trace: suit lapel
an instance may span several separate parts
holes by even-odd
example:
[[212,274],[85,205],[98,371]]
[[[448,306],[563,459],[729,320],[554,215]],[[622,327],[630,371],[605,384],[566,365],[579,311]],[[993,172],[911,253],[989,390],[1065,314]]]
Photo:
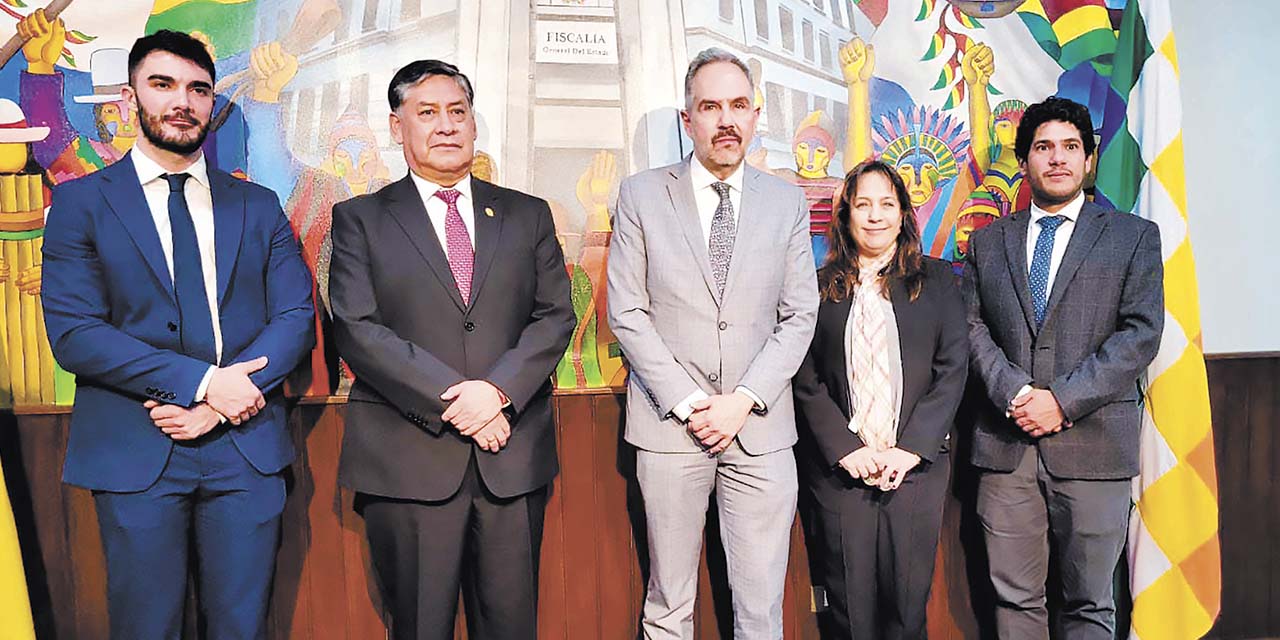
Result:
[[693,187],[689,163],[696,160],[691,159],[682,163],[669,174],[668,191],[677,219],[702,275],[709,292],[718,306],[720,302],[710,265],[707,239],[703,237],[699,215],[693,193]]
[[1030,332],[1034,335],[1036,331],[1035,314],[1030,292],[1026,251],[1028,228],[1030,217],[1029,211],[1023,210],[1013,214],[1009,225],[1004,225],[1003,231],[1006,253],[1006,259],[1010,272],[1011,280]]
[[[902,280],[896,278],[890,281],[890,299],[894,312],[894,319],[898,337],[898,349],[902,380],[902,388],[899,393],[900,397],[899,416],[906,416],[906,381],[911,380],[918,364],[912,356],[917,352],[914,348],[910,351],[907,349],[924,343],[918,339],[926,334],[921,325],[928,320],[919,313],[925,308],[913,304]],[[899,419],[898,430],[899,435],[905,422]]]
[[246,212],[244,194],[235,183],[235,178],[210,168],[208,172],[210,183],[215,230],[215,240],[217,299],[220,308],[226,293],[231,275],[234,270],[241,244]]
[[1052,289],[1045,310],[1045,323],[1057,304],[1065,294],[1065,290],[1087,256],[1100,237],[1107,225],[1106,210],[1086,201],[1079,214],[1063,257],[1054,276]]
[[451,299],[461,312],[466,310],[449,266],[447,257],[432,226],[421,197],[411,178],[407,176],[394,184],[386,191],[389,202],[388,211],[398,224],[449,294]]
[[98,172],[104,179],[101,189],[109,206],[121,222],[137,247],[148,267],[171,299],[176,301],[172,280],[155,223],[136,173],[131,154],[127,154],[124,158]]
[[747,165],[744,169],[743,184],[743,191],[736,218],[736,230],[733,250],[731,254],[730,267],[726,281],[725,298],[729,298],[729,294],[739,276],[745,262],[752,256],[758,255],[755,242],[765,239],[760,231],[763,222],[762,217],[764,208],[761,202],[760,187],[758,183],[759,171]]
[[475,254],[470,301],[474,306],[496,254],[497,248],[500,244],[501,232],[503,227],[504,211],[498,205],[497,190],[490,184],[473,177],[471,182],[472,188],[475,237]]
[[846,418],[851,417],[852,410],[850,406],[850,390],[848,384],[848,364],[846,360],[845,341],[845,331],[852,308],[852,298],[847,298],[840,301],[822,303],[819,309],[818,330],[824,332],[826,339],[823,343],[829,345],[830,353],[836,357],[830,359],[834,366],[828,373],[836,383],[836,398]]

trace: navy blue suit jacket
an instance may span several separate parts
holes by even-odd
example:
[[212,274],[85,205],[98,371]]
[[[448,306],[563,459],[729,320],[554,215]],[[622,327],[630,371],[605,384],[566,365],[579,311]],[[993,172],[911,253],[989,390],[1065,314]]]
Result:
[[[163,470],[174,442],[154,425],[142,403],[149,399],[189,407],[210,364],[181,353],[178,309],[165,257],[130,154],[112,166],[55,188],[44,239],[42,295],[46,325],[55,359],[77,377],[77,392],[63,474],[64,482],[92,489],[112,491],[140,491],[153,484]],[[217,295],[223,345],[222,366],[267,355],[270,364],[250,377],[266,396],[268,404],[252,419],[228,430],[241,454],[261,473],[276,473],[289,464],[295,455],[286,427],[286,410],[279,383],[309,352],[314,342],[311,275],[302,260],[291,228],[272,191],[209,167],[208,171],[214,211]]]

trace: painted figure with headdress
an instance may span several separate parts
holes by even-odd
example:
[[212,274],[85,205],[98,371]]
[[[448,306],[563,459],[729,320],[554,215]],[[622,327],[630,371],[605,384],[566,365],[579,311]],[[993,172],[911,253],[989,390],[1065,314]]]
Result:
[[815,262],[820,267],[827,253],[826,234],[831,219],[836,191],[842,183],[841,179],[828,175],[829,166],[837,150],[835,138],[823,124],[823,111],[813,111],[800,122],[792,140],[792,149],[796,170],[782,169],[773,173],[800,187],[804,191],[810,214],[810,231]]

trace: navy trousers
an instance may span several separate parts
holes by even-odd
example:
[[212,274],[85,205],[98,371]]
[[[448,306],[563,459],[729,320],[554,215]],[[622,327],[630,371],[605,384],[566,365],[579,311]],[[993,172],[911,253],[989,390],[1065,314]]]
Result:
[[194,441],[176,444],[159,480],[148,489],[134,493],[94,492],[107,566],[108,604],[112,639],[119,640],[180,639],[189,565],[194,556],[200,607],[207,624],[205,637],[211,640],[253,639],[265,637],[266,617],[285,496],[282,474],[263,475],[250,465],[227,434],[223,426]]

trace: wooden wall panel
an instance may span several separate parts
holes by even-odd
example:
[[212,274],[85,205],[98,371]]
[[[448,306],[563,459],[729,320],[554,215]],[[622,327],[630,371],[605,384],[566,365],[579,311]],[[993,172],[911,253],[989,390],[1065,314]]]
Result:
[[[561,394],[555,400],[562,471],[552,486],[547,509],[541,569],[539,637],[549,640],[631,640],[637,636],[646,576],[644,521],[634,474],[634,452],[622,442],[623,398],[614,392]],[[300,403],[291,414],[291,430],[301,455],[291,471],[269,624],[271,639],[313,640],[383,638],[382,608],[371,572],[362,519],[352,509],[352,495],[335,484],[345,408],[338,398]],[[1210,360],[1209,369],[1220,483],[1224,577],[1222,618],[1211,637],[1226,640],[1280,636],[1280,546],[1271,542],[1280,527],[1280,490],[1273,478],[1280,462],[1280,358]],[[108,630],[105,603],[106,576],[92,498],[87,491],[59,483],[69,415],[66,409],[49,407],[0,416],[0,450],[18,524],[39,638],[56,640],[105,638]],[[990,637],[989,614],[981,622],[974,612],[990,613],[980,533],[971,512],[973,482],[961,441],[953,456],[955,476],[946,509],[929,612],[929,635],[936,640]],[[732,637],[731,603],[713,510],[710,514],[694,622],[700,640]],[[811,611],[810,566],[800,518],[794,524],[784,612],[787,640],[817,640],[820,618]],[[194,637],[195,615],[189,615],[187,637]],[[462,611],[456,626],[459,638],[465,637]]]
[[1214,424],[1214,439],[1219,488],[1223,575],[1222,607],[1219,622],[1209,637],[1230,640],[1280,637],[1280,546],[1274,542],[1280,527],[1280,403],[1280,357],[1212,359],[1207,362]]

